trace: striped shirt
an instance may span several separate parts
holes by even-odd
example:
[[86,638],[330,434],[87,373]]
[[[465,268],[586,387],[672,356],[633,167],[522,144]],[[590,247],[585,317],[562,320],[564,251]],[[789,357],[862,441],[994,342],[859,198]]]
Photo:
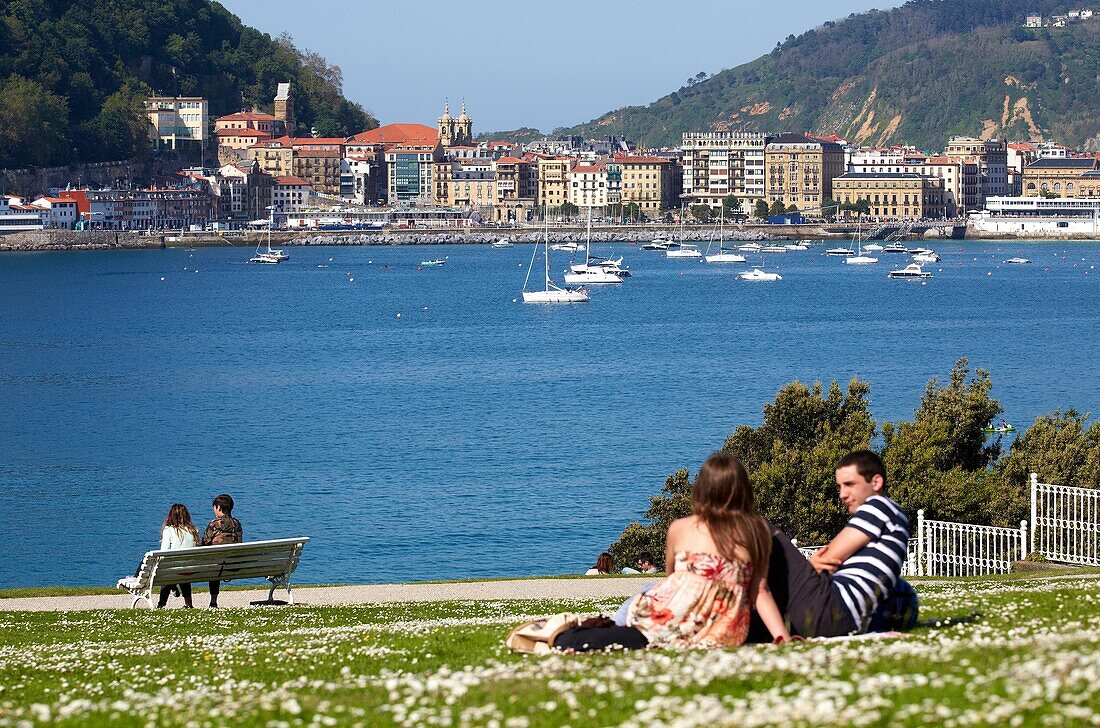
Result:
[[907,517],[895,502],[884,496],[876,495],[867,499],[852,516],[847,525],[867,535],[871,541],[843,562],[832,577],[831,584],[861,632],[865,631],[872,615],[880,602],[896,584],[907,555],[909,528]]

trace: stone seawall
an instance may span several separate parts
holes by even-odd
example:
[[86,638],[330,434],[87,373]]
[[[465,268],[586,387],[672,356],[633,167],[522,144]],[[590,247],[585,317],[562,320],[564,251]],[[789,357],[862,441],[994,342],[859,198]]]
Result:
[[[348,232],[340,233],[327,233],[296,237],[288,242],[293,245],[433,245],[456,244],[489,244],[503,237],[514,243],[527,243],[542,242],[544,232],[535,230],[521,231],[506,230],[486,232],[464,232],[412,231],[369,233]],[[659,234],[668,239],[680,239],[678,231],[647,230],[643,232],[624,230],[602,230],[592,232],[592,241],[600,243],[612,242],[649,243]],[[550,243],[584,243],[587,235],[583,230],[551,230],[548,235]],[[740,231],[725,236],[727,241],[760,241],[777,239],[779,237],[758,231]],[[683,241],[693,243],[717,240],[717,236],[712,229],[701,230],[697,229],[684,232]]]

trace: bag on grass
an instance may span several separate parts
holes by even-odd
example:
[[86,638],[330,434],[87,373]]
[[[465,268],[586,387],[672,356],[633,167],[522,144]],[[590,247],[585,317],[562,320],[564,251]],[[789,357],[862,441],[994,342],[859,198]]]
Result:
[[512,652],[527,654],[549,654],[553,649],[554,639],[562,632],[570,628],[577,627],[581,621],[575,615],[568,613],[561,613],[548,617],[524,622],[511,630],[505,639],[505,645]]

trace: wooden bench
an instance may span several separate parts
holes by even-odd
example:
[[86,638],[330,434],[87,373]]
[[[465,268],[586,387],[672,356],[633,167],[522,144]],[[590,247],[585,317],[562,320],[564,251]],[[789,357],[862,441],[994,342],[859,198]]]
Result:
[[170,550],[156,550],[145,553],[138,575],[119,578],[116,587],[127,590],[133,595],[132,608],[144,599],[151,609],[161,589],[164,585],[216,581],[229,581],[247,578],[266,578],[271,584],[267,600],[270,604],[276,587],[285,587],[289,602],[293,603],[290,578],[299,563],[304,545],[309,541],[309,537],[300,537]]

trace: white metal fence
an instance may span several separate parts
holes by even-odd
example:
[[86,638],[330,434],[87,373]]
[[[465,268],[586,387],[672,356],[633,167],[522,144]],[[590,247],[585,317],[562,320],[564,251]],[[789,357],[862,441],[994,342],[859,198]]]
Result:
[[924,519],[924,510],[919,510],[917,536],[917,576],[974,576],[1009,572],[1013,562],[1024,559],[1028,552],[1028,521],[1022,521],[1019,529],[976,525]]
[[[918,574],[918,556],[915,542],[911,537],[908,547],[907,561],[902,565],[901,576],[912,576]],[[792,543],[796,546],[801,554],[808,559],[824,546],[820,546],[802,547],[798,545],[797,539],[792,539]]]
[[1100,565],[1100,490],[1039,483],[1037,474],[1030,475],[1032,523],[1033,527],[1030,544],[1030,551],[1039,553],[1052,561],[1083,565]]

